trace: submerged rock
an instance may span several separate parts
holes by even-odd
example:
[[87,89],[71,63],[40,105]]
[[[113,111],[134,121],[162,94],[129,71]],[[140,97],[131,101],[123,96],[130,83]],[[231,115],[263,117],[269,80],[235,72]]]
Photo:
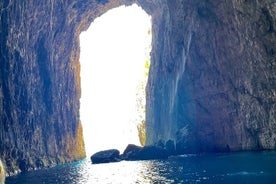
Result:
[[91,156],[91,160],[93,164],[101,163],[105,163],[116,162],[120,161],[120,152],[116,149],[112,149],[108,150],[100,151],[96,153]]

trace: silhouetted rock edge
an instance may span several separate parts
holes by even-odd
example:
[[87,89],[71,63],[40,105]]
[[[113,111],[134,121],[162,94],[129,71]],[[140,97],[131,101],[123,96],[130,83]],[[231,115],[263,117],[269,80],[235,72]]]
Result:
[[150,160],[163,159],[167,159],[169,156],[174,155],[170,151],[160,146],[156,145],[150,145],[142,147],[133,144],[129,144],[124,151],[123,154],[120,155],[118,150],[117,149],[113,149],[105,150],[97,152],[91,156],[91,161],[93,164],[106,163],[117,162],[123,160],[135,161],[142,160]]

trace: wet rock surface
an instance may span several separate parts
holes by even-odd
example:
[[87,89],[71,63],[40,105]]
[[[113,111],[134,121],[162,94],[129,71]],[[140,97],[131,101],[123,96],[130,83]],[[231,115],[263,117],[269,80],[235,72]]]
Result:
[[123,160],[133,161],[144,160],[166,159],[170,156],[169,151],[161,147],[152,145],[143,147],[132,144],[131,144],[127,146],[122,155],[120,155],[120,152],[116,149],[105,150],[97,152],[90,157],[93,164],[105,163],[116,162]]
[[121,157],[122,159],[126,160],[130,159],[135,156],[135,154],[143,149],[143,147],[132,144],[129,144],[124,151]]
[[111,150],[107,150],[101,151],[96,153],[91,156],[91,160],[93,164],[105,163],[116,162],[120,161],[120,152],[116,149],[109,149]]
[[146,115],[147,135],[147,145],[155,144],[161,141],[173,140],[178,153],[214,152],[244,150],[275,149],[276,145],[276,64],[275,60],[276,48],[276,32],[275,28],[276,16],[276,4],[274,0],[260,1],[240,1],[234,0],[224,1],[194,0],[180,0],[178,1],[168,1],[162,4],[157,17],[153,16],[153,40],[150,71],[147,89],[147,111]]
[[160,147],[154,146],[144,146],[142,149],[136,152],[134,152],[127,157],[126,160],[145,160],[162,159],[167,159],[169,155],[167,151],[167,150],[164,149]]
[[142,147],[134,145],[128,145],[123,154],[121,157],[122,159],[127,160],[141,160],[160,159],[167,159],[169,155],[169,152],[165,149],[158,146],[152,146],[154,145],[146,146]]
[[272,149],[276,148],[276,63],[275,59],[276,49],[276,4],[274,0],[258,1],[236,0],[173,0],[169,1],[129,0],[118,0],[100,1],[96,0],[40,1],[30,2],[26,0],[19,1],[1,0],[0,6],[0,156],[7,168],[8,174],[81,159],[85,156],[79,112],[80,84],[79,43],[78,35],[88,27],[93,20],[111,8],[136,2],[144,8],[152,17],[152,32],[153,36],[151,58],[151,65],[147,90],[147,106],[146,119],[147,145],[154,145],[160,141],[165,142],[171,139],[178,153]]

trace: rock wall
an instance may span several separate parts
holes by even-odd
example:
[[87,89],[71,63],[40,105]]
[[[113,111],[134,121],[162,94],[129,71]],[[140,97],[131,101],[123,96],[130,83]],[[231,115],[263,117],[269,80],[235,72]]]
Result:
[[35,0],[31,1],[25,0],[16,1],[12,0],[0,0],[0,103],[0,156],[7,170],[8,175],[23,171],[81,159],[85,157],[82,129],[79,113],[81,90],[80,91],[79,34],[87,28],[93,20],[112,8],[122,5],[129,5],[133,1],[121,0],[112,1],[106,0],[62,0],[58,1],[50,0]]
[[80,91],[79,72],[80,68],[78,60],[79,50],[74,24],[70,24],[67,14],[66,6],[69,6],[61,1],[29,1],[25,0],[19,1],[13,1],[5,0],[0,2],[1,19],[0,40],[1,38],[0,55],[0,137],[0,155],[7,168],[7,173],[15,173],[19,171],[23,171],[63,162],[76,160],[85,157],[85,152],[82,137],[82,129],[79,118],[79,105]]
[[260,1],[254,0],[152,0],[62,0],[58,1],[50,0],[17,1],[9,0],[0,0],[0,145],[0,157],[6,166],[8,174],[80,159],[85,156],[79,112],[80,85],[79,44],[79,34],[88,27],[93,20],[111,8],[136,2],[144,8],[152,17],[153,30],[152,61],[147,89],[147,144],[154,144],[160,141],[174,140],[179,153],[206,151],[221,151],[253,149],[272,149],[276,147],[276,64],[275,60],[276,46],[275,23],[276,5],[273,0]]
[[276,149],[276,18],[276,2],[272,0],[261,1],[257,0],[250,1],[246,0],[171,0],[163,3],[158,17],[154,17],[152,61],[147,89],[147,114],[146,118],[147,128],[147,144],[154,144],[160,141],[164,142],[174,139],[178,153],[248,150],[271,149]]

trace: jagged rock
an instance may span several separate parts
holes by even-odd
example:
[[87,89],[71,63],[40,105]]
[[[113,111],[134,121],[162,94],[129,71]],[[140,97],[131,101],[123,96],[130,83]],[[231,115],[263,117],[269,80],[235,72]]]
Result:
[[93,164],[104,163],[116,162],[120,161],[120,152],[116,149],[112,149],[108,150],[100,151],[96,153],[91,156],[91,160]]

